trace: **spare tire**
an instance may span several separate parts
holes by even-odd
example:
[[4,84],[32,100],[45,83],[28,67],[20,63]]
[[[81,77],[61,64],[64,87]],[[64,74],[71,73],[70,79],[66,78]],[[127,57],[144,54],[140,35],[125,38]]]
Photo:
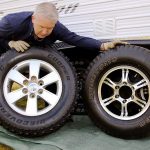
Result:
[[31,47],[27,52],[23,53],[19,53],[14,50],[10,50],[1,56],[0,61],[0,81],[1,85],[0,90],[0,117],[3,126],[13,133],[23,136],[32,137],[45,135],[52,132],[61,127],[70,115],[73,107],[76,95],[76,75],[73,67],[70,63],[66,57],[65,57],[59,52],[50,48],[45,49],[43,48]]
[[141,47],[130,45],[124,46],[117,46],[116,48],[100,54],[101,55],[97,56],[89,66],[85,75],[85,84],[84,86],[85,102],[87,109],[89,115],[96,125],[102,129],[107,133],[114,136],[124,138],[137,138],[142,137],[147,135],[150,127],[150,65],[150,54],[149,50]]

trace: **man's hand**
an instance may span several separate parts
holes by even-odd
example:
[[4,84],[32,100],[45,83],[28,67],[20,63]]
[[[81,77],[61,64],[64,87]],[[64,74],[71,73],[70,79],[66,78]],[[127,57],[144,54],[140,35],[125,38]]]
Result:
[[115,40],[111,42],[102,43],[100,49],[100,50],[104,51],[115,47],[116,45],[121,44],[128,44],[130,43],[119,41],[121,40]]
[[10,41],[8,44],[10,48],[14,48],[16,51],[21,52],[19,51],[23,52],[29,48],[30,46],[27,42],[19,40],[20,41]]

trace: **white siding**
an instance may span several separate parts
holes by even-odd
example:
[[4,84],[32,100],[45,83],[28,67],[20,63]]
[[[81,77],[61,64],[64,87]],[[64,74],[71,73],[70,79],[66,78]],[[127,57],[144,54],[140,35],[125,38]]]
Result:
[[133,38],[133,39],[146,37],[146,39],[150,37],[150,0],[133,0],[135,1],[127,0],[72,0],[0,0],[0,17],[10,13],[21,11],[27,11],[34,10],[35,6],[39,3],[47,1],[51,1],[55,4],[58,9],[58,12],[60,12],[60,21],[68,27],[72,31],[77,33],[81,35],[93,37],[99,39],[125,38]]

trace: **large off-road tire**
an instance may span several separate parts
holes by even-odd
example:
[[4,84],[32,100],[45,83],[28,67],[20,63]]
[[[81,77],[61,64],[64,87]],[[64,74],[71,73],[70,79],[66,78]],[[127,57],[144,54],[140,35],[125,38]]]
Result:
[[70,115],[73,107],[76,95],[76,75],[73,67],[70,63],[66,57],[65,57],[59,52],[50,48],[45,49],[41,48],[34,47],[23,53],[19,53],[13,50],[8,51],[4,54],[2,56],[0,60],[0,84],[1,82],[0,91],[0,118],[2,122],[2,125],[10,131],[16,134],[29,137],[33,137],[45,135],[54,131],[63,125]]
[[148,135],[150,127],[150,65],[150,54],[149,50],[141,47],[130,45],[124,46],[118,46],[114,49],[103,53],[96,57],[93,61],[89,66],[86,73],[85,78],[84,92],[85,94],[85,101],[89,115],[96,125],[101,128],[107,133],[114,136],[124,138],[137,138],[142,137]]

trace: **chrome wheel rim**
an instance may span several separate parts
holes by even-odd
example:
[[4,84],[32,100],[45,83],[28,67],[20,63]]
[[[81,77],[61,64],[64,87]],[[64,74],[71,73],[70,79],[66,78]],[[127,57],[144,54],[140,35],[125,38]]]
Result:
[[[50,64],[42,60],[34,59],[30,59],[21,62],[12,67],[6,75],[5,80],[4,78],[3,90],[5,99],[8,104],[12,109],[20,114],[27,116],[38,116],[46,113],[53,109],[59,101],[62,93],[62,81],[60,76],[57,70]],[[25,103],[23,107],[19,105],[18,104],[19,101],[24,101],[24,104]],[[14,84],[17,85],[17,89],[16,89],[12,91],[12,88]],[[42,107],[41,109],[41,105],[42,103]]]
[[[100,80],[98,86],[98,97],[101,105],[106,112],[111,116],[118,119],[123,120],[131,120],[137,118],[145,113],[148,108],[149,108],[150,102],[150,96],[149,98],[150,89],[149,80],[147,76],[140,70],[136,68],[135,67],[122,65],[123,66],[118,66],[111,69],[106,72]],[[103,92],[104,93],[106,94],[104,96]]]

